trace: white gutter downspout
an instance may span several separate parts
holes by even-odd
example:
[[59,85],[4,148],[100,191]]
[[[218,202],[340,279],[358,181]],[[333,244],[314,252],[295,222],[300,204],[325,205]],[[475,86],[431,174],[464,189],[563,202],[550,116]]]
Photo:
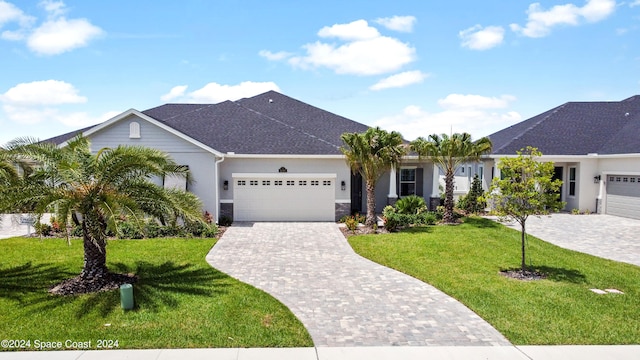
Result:
[[224,161],[226,157],[222,156],[220,159],[215,162],[215,193],[216,209],[214,219],[215,223],[218,224],[220,209],[219,187],[219,167],[218,165]]

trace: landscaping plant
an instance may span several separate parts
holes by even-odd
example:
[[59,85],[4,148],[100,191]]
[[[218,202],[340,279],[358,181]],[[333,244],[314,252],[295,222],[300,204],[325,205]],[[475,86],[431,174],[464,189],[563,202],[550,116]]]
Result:
[[[202,222],[201,202],[194,194],[175,189],[167,189],[154,183],[153,178],[162,178],[166,176],[179,176],[188,177],[188,169],[178,165],[164,152],[154,149],[136,146],[119,146],[115,148],[103,148],[93,154],[87,137],[77,136],[67,142],[65,146],[59,147],[52,143],[38,142],[28,139],[19,139],[10,143],[6,150],[15,158],[28,160],[36,166],[22,173],[20,179],[0,188],[0,198],[6,199],[4,211],[26,208],[40,218],[42,214],[55,209],[57,222],[65,228],[72,223],[81,226],[84,251],[84,265],[79,275],[54,287],[53,292],[61,294],[87,293],[116,288],[122,283],[136,281],[132,276],[110,273],[106,265],[107,231],[116,229],[118,220],[124,216],[139,220],[147,216],[158,219],[162,222],[176,223],[177,219],[187,222]],[[138,237],[136,230],[127,228],[126,231]]]
[[345,145],[341,149],[352,172],[361,174],[366,183],[367,201],[367,211],[365,225],[372,227],[376,223],[375,204],[375,186],[379,178],[387,171],[393,168],[397,167],[406,151],[401,134],[397,132],[388,132],[377,127],[375,128],[369,128],[365,133],[344,133],[341,137]]
[[454,188],[454,177],[455,173],[459,167],[466,163],[479,160],[480,156],[490,153],[492,148],[492,143],[486,136],[475,141],[471,141],[471,135],[467,133],[456,133],[450,136],[444,134],[440,135],[434,134],[427,139],[420,137],[413,141],[410,146],[412,150],[418,153],[420,157],[425,157],[429,159],[439,166],[445,173],[445,197],[444,206],[445,208],[443,220],[444,223],[455,223],[456,219],[453,211],[454,205],[454,200],[453,196]]
[[494,178],[491,186],[489,198],[492,204],[494,212],[498,215],[518,222],[521,227],[521,272],[526,274],[525,250],[526,228],[526,222],[529,216],[546,214],[560,210],[566,204],[560,201],[559,190],[563,182],[559,179],[553,180],[554,166],[553,162],[541,162],[537,160],[543,154],[534,147],[528,147],[517,152],[518,157],[509,157],[501,158],[497,166],[500,170],[502,178]]

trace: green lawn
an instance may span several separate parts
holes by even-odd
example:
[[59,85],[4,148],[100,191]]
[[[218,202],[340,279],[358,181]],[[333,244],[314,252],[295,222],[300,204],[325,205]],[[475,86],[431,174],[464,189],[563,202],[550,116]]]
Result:
[[[607,260],[563,249],[529,236],[528,257],[535,268],[550,275],[546,280],[527,282],[507,278],[499,274],[500,270],[520,267],[520,233],[486,219],[468,218],[463,225],[456,226],[437,226],[411,229],[400,233],[356,236],[348,240],[357,253],[376,262],[423,280],[459,300],[490,323],[515,344],[640,344],[640,267]],[[623,291],[624,295],[609,294],[600,296],[592,292],[590,288],[614,288]]]
[[96,342],[101,339],[117,340],[119,348],[184,348],[207,347],[290,347],[313,346],[312,341],[305,328],[285,306],[267,294],[215,270],[206,263],[205,257],[216,239],[182,239],[114,240],[109,242],[107,257],[109,268],[117,272],[136,273],[140,279],[134,286],[136,309],[124,312],[120,307],[119,290],[89,295],[64,297],[50,295],[46,292],[50,286],[79,273],[82,265],[82,242],[76,239],[69,248],[64,240],[14,238],[0,241],[0,334],[2,339],[29,339],[33,350],[35,340],[52,341],[92,341],[92,348],[96,349]]

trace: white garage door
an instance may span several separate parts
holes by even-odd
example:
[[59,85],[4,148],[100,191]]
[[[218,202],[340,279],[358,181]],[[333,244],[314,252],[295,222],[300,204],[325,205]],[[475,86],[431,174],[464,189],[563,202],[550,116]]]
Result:
[[640,176],[624,175],[608,175],[606,206],[606,213],[617,216],[640,219]]
[[298,174],[280,173],[278,174],[233,174],[234,208],[234,221],[335,221],[335,174]]

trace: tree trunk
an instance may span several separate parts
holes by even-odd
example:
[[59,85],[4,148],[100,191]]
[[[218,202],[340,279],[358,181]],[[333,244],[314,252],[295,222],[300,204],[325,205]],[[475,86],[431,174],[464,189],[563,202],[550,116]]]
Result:
[[365,224],[367,226],[372,227],[375,222],[376,224],[376,216],[375,209],[376,205],[375,198],[375,185],[372,181],[368,180],[366,181],[367,201],[367,212]]
[[454,203],[453,193],[454,191],[454,172],[447,170],[445,177],[445,193],[446,195],[444,205],[445,209],[443,217],[443,223],[455,223],[455,218],[453,213]]
[[85,213],[83,216],[82,226],[83,232],[84,258],[84,265],[80,277],[87,280],[98,279],[103,278],[108,272],[106,265],[106,236],[105,234],[106,224],[100,214],[92,213]]
[[526,270],[525,243],[525,222],[521,222],[521,245],[522,261],[521,265],[523,274]]

